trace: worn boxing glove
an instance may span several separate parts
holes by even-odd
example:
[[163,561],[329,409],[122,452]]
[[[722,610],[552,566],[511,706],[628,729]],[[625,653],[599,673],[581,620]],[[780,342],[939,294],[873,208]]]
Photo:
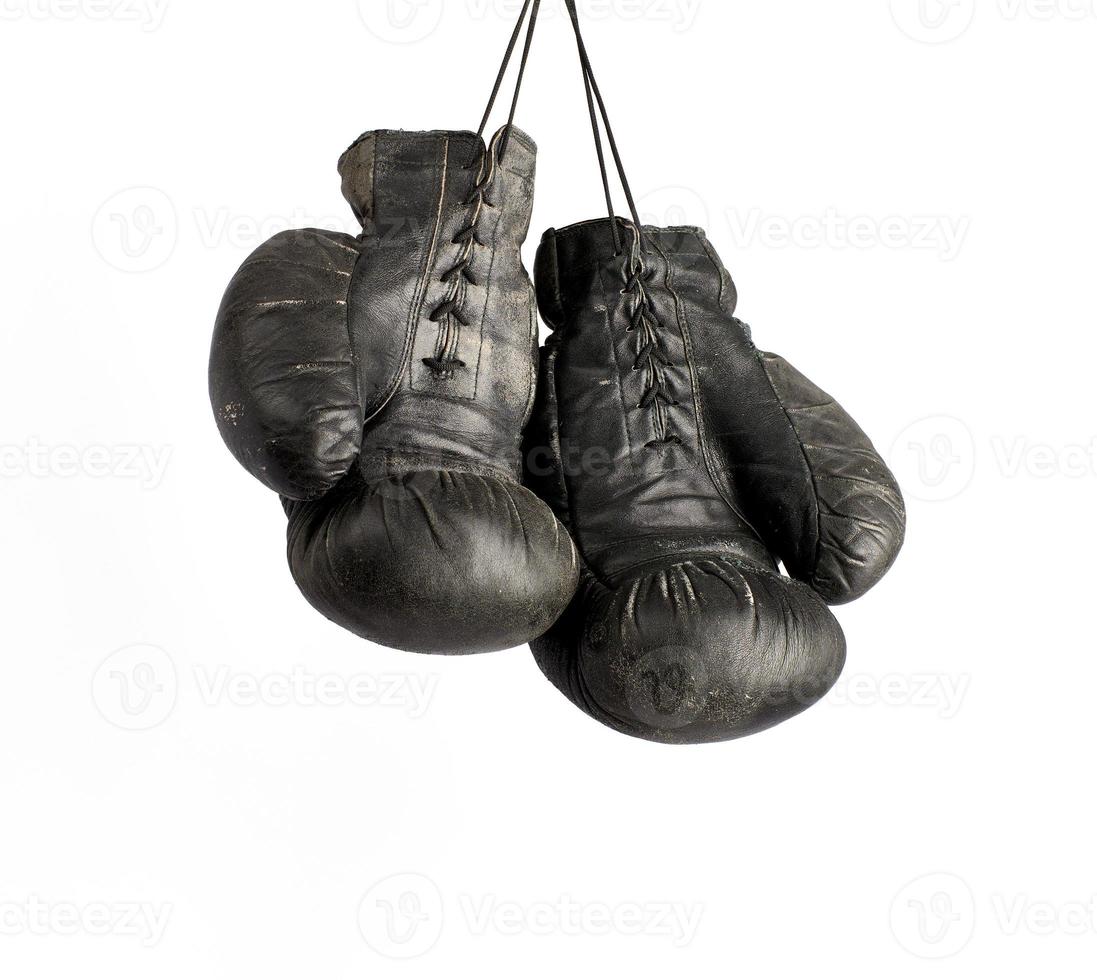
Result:
[[331,620],[381,645],[422,652],[460,654],[515,647],[544,632],[570,600],[578,577],[573,545],[548,508],[520,484],[519,442],[535,389],[537,330],[532,288],[519,256],[531,213],[536,150],[527,135],[506,126],[487,147],[474,133],[377,131],[363,135],[339,160],[344,194],[364,228],[358,237],[312,229],[279,234],[253,253],[230,284],[217,319],[210,369],[212,403],[222,435],[235,456],[254,475],[282,497],[289,520],[289,560],[294,578],[307,599]]
[[[554,331],[543,352],[540,393],[526,448],[528,479],[569,528],[580,550],[583,570],[578,596],[558,625],[532,645],[540,667],[565,694],[593,717],[627,734],[661,742],[710,742],[752,734],[787,719],[822,697],[838,677],[846,657],[843,634],[827,606],[855,599],[871,588],[892,565],[904,537],[905,513],[898,485],[862,431],[837,403],[780,357],[756,350],[747,327],[735,317],[736,288],[700,229],[643,229],[621,221],[616,243],[608,218],[545,234],[534,272],[541,312]],[[778,558],[793,578],[779,573]]]

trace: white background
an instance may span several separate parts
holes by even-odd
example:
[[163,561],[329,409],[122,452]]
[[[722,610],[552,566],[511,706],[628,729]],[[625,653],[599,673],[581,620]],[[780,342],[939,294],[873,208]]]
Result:
[[[340,152],[365,128],[475,128],[518,6],[511,0],[311,2],[260,0],[0,0],[0,78],[3,86],[0,403],[4,644],[0,712],[0,975],[15,978],[371,977],[792,976],[829,972],[852,978],[1090,977],[1096,949],[1093,795],[1095,410],[1093,93],[1097,19],[1093,0],[899,0],[826,4],[810,0],[586,0],[589,41],[647,220],[703,223],[736,279],[759,345],[784,354],[844,402],[890,459],[909,497],[910,537],[895,571],[865,600],[838,611],[851,648],[846,677],[825,703],[759,738],[696,749],[633,742],[585,718],[543,679],[527,650],[452,662],[379,650],[324,621],[296,592],[286,567],[280,504],[237,466],[219,440],[206,399],[207,346],[221,293],[238,264],[266,237],[294,224],[352,229],[334,168]],[[529,262],[541,230],[603,212],[573,47],[560,0],[548,0],[519,120],[542,147]]]

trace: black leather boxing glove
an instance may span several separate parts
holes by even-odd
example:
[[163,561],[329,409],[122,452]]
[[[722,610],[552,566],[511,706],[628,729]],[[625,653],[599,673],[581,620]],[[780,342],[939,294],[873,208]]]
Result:
[[[905,512],[898,485],[866,436],[837,403],[780,357],[756,350],[747,327],[735,317],[736,287],[699,229],[643,229],[621,221],[616,243],[607,218],[545,234],[534,272],[542,315],[554,330],[543,352],[539,400],[526,448],[528,479],[568,526],[580,550],[583,568],[579,593],[562,620],[532,647],[540,667],[566,695],[597,720],[628,734],[662,742],[709,742],[749,735],[791,717],[826,694],[845,663],[845,638],[826,605],[854,600],[874,585],[892,564],[904,538]],[[794,578],[780,574],[777,558]]]
[[576,586],[577,562],[573,545],[549,509],[520,484],[519,444],[535,388],[537,331],[532,288],[520,258],[532,207],[536,148],[524,133],[504,127],[488,146],[474,133],[377,131],[363,135],[339,160],[344,193],[364,227],[360,237],[308,229],[280,234],[255,251],[232,280],[218,315],[210,367],[210,391],[218,425],[229,448],[249,471],[282,497],[289,520],[289,562],[299,588],[318,610],[349,630],[386,646],[422,652],[463,654],[518,646],[543,633],[565,607]]

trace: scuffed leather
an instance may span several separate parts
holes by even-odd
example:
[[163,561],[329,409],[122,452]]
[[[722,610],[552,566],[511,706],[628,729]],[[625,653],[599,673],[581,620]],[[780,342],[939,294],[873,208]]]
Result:
[[[845,658],[845,637],[826,604],[848,601],[866,592],[891,566],[904,539],[905,509],[897,484],[865,435],[836,403],[779,357],[757,351],[746,326],[735,317],[737,290],[703,233],[694,228],[648,229],[642,288],[629,278],[627,253],[615,257],[609,221],[604,219],[546,233],[534,269],[540,309],[553,332],[543,351],[538,402],[526,443],[527,481],[567,525],[579,549],[583,568],[577,597],[559,622],[532,646],[541,669],[571,700],[605,725],[634,736],[667,743],[713,742],[753,734],[793,716],[823,697],[840,674]],[[650,303],[651,317],[638,322],[631,317],[639,294]],[[793,578],[779,572],[779,558]]]
[[537,323],[532,288],[520,256],[532,208],[536,148],[527,135],[512,129],[506,156],[498,163],[499,133],[488,148],[474,133],[377,131],[362,135],[339,160],[344,194],[364,228],[358,238],[313,230],[286,232],[255,251],[230,284],[217,319],[210,368],[211,398],[222,436],[241,464],[281,496],[289,519],[289,562],[299,589],[328,619],[385,646],[422,652],[463,654],[518,646],[543,633],[565,608],[575,589],[579,569],[573,545],[549,509],[520,484],[520,435],[531,410],[536,380]]
[[357,367],[348,332],[347,294],[359,253],[358,243],[347,234],[310,230],[283,232],[255,250],[228,286],[218,317],[210,366],[210,391],[219,428],[228,446],[247,470],[276,492],[298,499],[312,499],[330,490],[346,474],[359,454],[363,423]]

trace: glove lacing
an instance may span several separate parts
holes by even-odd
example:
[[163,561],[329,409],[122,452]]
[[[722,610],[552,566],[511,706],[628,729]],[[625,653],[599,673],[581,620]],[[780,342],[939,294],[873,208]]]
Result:
[[496,152],[498,135],[489,150],[481,149],[477,179],[470,196],[462,206],[472,208],[469,223],[452,239],[452,244],[462,246],[460,257],[441,277],[441,281],[451,285],[447,297],[430,315],[430,321],[441,324],[434,357],[422,359],[426,365],[439,376],[445,378],[451,377],[455,369],[467,366],[456,355],[461,326],[469,326],[472,322],[465,309],[468,297],[468,287],[481,285],[471,267],[475,249],[486,245],[479,232],[479,224],[485,208],[495,208],[496,204],[488,198],[488,191],[494,182],[498,170]]
[[621,292],[632,300],[628,332],[637,332],[637,355],[633,367],[634,371],[644,371],[644,394],[637,409],[643,410],[654,409],[654,425],[657,438],[646,444],[646,448],[656,448],[667,445],[681,445],[681,439],[671,432],[667,409],[679,404],[668,391],[665,369],[671,363],[662,349],[658,331],[661,327],[648,286],[654,278],[654,270],[646,271],[640,246],[640,234],[634,226],[628,226],[633,238],[628,261],[625,270],[625,289]]
[[[476,135],[480,148],[476,182],[469,197],[462,206],[473,209],[467,226],[454,236],[452,244],[462,246],[460,257],[441,277],[441,281],[450,285],[446,299],[430,314],[429,321],[440,324],[434,355],[422,361],[439,378],[451,378],[455,370],[466,367],[466,363],[456,356],[460,337],[460,327],[473,324],[466,309],[469,287],[479,286],[480,282],[471,268],[476,248],[485,247],[487,243],[480,237],[479,226],[484,209],[498,206],[488,198],[488,191],[494,182],[509,144],[519,97],[537,24],[541,0],[525,0],[518,22],[514,29],[485,112]],[[529,22],[508,121],[487,148],[483,141],[483,135],[528,13]]]

